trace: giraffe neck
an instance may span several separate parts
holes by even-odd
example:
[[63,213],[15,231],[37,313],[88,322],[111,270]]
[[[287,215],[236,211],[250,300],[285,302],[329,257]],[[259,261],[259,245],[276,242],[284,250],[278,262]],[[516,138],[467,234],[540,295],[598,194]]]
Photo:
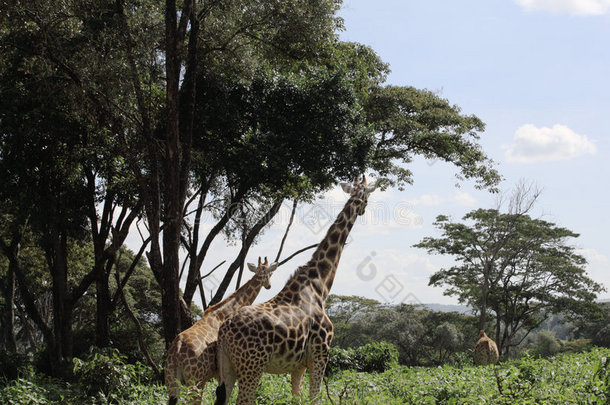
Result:
[[225,318],[232,314],[236,310],[244,306],[251,305],[258,295],[263,284],[263,278],[256,273],[249,281],[244,284],[226,299],[219,303],[213,306],[208,308],[208,310],[213,311],[218,315],[221,315]]
[[321,300],[320,304],[326,301],[333,283],[337,267],[347,238],[357,218],[358,207],[364,202],[359,198],[351,197],[327,232],[326,236],[322,240],[313,254],[309,262],[298,270],[287,283],[283,293],[288,296],[293,296],[294,294],[307,295],[306,290],[312,291],[319,300]]

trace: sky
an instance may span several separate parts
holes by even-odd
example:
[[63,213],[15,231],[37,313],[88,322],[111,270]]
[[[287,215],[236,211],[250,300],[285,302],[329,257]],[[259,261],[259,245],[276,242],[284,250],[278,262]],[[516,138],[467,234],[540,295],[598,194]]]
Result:
[[[610,0],[345,0],[340,15],[346,24],[341,39],[370,45],[391,68],[388,84],[428,89],[459,106],[465,114],[475,114],[487,124],[480,141],[486,154],[496,162],[496,167],[505,179],[499,188],[508,192],[520,181],[535,183],[543,192],[531,214],[578,233],[580,237],[569,241],[588,261],[587,271],[590,277],[610,289],[609,187],[610,169],[610,141],[608,120],[610,109]],[[448,215],[456,221],[475,208],[494,208],[497,196],[474,188],[473,181],[457,181],[455,168],[446,163],[416,159],[409,167],[414,173],[414,184],[401,191],[396,189],[371,193],[366,215],[356,222],[344,251],[331,293],[362,296],[386,302],[457,304],[457,298],[443,295],[443,288],[428,286],[429,277],[436,271],[454,264],[453,258],[428,254],[412,246],[427,236],[442,236],[432,224],[438,214]],[[282,257],[321,240],[348,197],[338,186],[312,204],[299,206]],[[256,262],[258,255],[274,260],[290,214],[291,203],[287,202],[272,225],[249,252],[247,262]],[[267,300],[278,292],[295,269],[309,260],[312,251],[307,251],[279,268],[271,279],[272,289],[261,292],[256,302]],[[214,244],[202,269],[203,274],[223,260],[232,261],[238,248],[219,238]],[[207,290],[213,290],[220,280],[214,274],[203,283]],[[610,292],[602,292],[599,299],[610,299]]]

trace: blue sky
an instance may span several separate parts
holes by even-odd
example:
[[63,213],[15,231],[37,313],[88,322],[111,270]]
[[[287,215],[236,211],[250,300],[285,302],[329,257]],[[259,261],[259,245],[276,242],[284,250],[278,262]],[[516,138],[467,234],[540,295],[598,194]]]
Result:
[[[486,131],[481,134],[481,144],[505,179],[500,188],[508,190],[521,180],[537,184],[543,191],[532,214],[582,234],[572,242],[589,261],[588,271],[590,276],[610,289],[610,223],[609,214],[610,142],[608,118],[610,111],[610,0],[466,0],[458,1],[422,0],[346,0],[340,15],[346,20],[342,39],[370,45],[392,69],[387,83],[429,89],[461,107],[464,113],[478,115],[486,124]],[[428,287],[429,276],[440,268],[453,265],[450,257],[431,256],[411,246],[426,236],[441,236],[432,224],[437,215],[446,214],[457,220],[473,208],[493,208],[497,196],[473,188],[472,182],[463,182],[456,188],[455,169],[447,164],[416,159],[410,167],[414,173],[414,185],[403,190],[377,191],[371,195],[366,216],[358,220],[345,249],[332,290],[336,294],[367,296],[384,302],[414,302],[455,304],[458,300],[443,295],[443,288]],[[310,244],[319,242],[348,197],[337,187],[312,205],[299,207],[294,226],[284,249],[284,256]],[[250,251],[248,261],[255,262],[258,255],[275,258],[291,209],[288,201],[275,221]],[[266,300],[278,292],[294,269],[310,259],[307,251],[280,268],[272,279],[272,290],[262,292],[257,301]],[[206,273],[222,260],[234,258],[238,249],[220,238],[213,245],[202,271]],[[206,289],[214,289],[218,281],[212,276],[204,282]],[[604,292],[599,298],[610,298],[610,292]],[[204,231],[211,227],[211,218]]]

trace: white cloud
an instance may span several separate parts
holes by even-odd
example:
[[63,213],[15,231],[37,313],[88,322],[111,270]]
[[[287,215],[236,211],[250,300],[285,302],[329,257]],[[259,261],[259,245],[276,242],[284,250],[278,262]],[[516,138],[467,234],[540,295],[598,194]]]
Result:
[[505,156],[508,162],[519,163],[531,163],[564,160],[572,159],[587,154],[595,154],[597,150],[596,145],[585,136],[576,133],[566,126],[557,124],[551,128],[547,127],[543,127],[539,128],[530,124],[526,124],[517,129],[514,135],[512,144],[506,147]]
[[607,13],[610,8],[610,0],[516,0],[517,4],[527,11],[547,11],[558,14],[581,15],[602,15]]
[[454,194],[454,200],[457,204],[461,206],[470,207],[476,205],[477,201],[473,196],[466,192],[463,192],[459,191]]
[[610,260],[608,257],[594,249],[577,249],[577,253],[583,255],[587,259],[590,264],[595,265],[602,265],[606,266],[610,264]]
[[441,197],[435,194],[422,194],[418,199],[406,201],[409,203],[413,205],[414,206],[436,206],[440,205],[443,201]]

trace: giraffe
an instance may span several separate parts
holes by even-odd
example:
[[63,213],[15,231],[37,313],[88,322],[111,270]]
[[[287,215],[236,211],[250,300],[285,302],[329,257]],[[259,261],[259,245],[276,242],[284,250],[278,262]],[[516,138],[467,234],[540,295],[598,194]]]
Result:
[[291,372],[292,395],[300,397],[306,368],[310,374],[310,399],[318,403],[321,383],[328,358],[329,349],[333,336],[333,326],[325,311],[325,306],[346,239],[358,216],[364,213],[369,195],[374,189],[375,185],[367,185],[364,176],[362,182],[355,180],[353,184],[342,184],[343,189],[350,197],[309,261],[303,266],[299,267],[276,296],[267,302],[241,308],[221,325],[218,337],[218,364],[220,377],[215,405],[227,404],[236,380],[238,380],[238,405],[249,405],[254,403],[255,391],[264,372],[278,374]]
[[488,337],[482,328],[479,333],[479,338],[477,342],[473,351],[474,353],[474,365],[481,365],[496,364],[499,358],[499,354],[498,349],[496,343],[492,339]]
[[177,397],[179,390],[179,383],[190,385],[195,385],[203,390],[207,382],[213,377],[219,378],[216,363],[216,353],[218,329],[223,321],[239,308],[253,303],[260,291],[261,287],[270,288],[270,277],[279,264],[276,262],[269,265],[267,258],[262,262],[259,256],[258,266],[248,262],[248,269],[255,273],[253,277],[226,299],[219,303],[206,309],[202,317],[191,327],[177,335],[173,341],[168,352],[165,371],[165,382],[170,398],[169,405],[177,403]]

